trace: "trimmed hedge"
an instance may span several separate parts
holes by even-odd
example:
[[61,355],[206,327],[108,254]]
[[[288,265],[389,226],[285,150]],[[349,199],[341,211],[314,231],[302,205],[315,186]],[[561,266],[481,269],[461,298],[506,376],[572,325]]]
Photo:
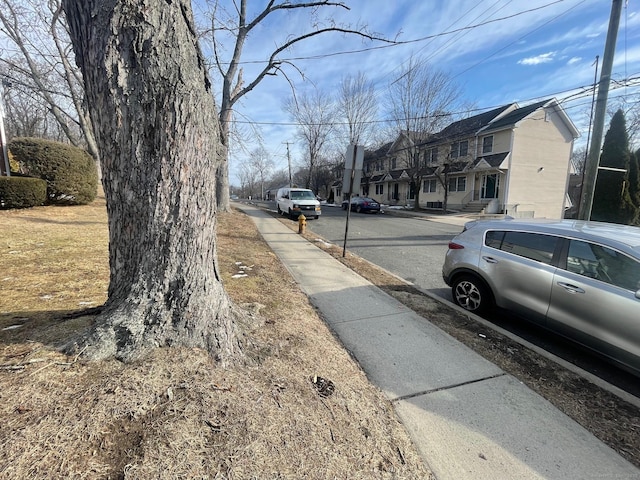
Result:
[[47,182],[38,178],[15,176],[7,177],[3,176],[0,179],[0,208],[4,209],[23,208],[27,208],[44,204],[47,199]]
[[8,143],[8,147],[14,159],[18,162],[20,173],[45,180],[47,185],[47,204],[53,204],[82,205],[91,203],[96,198],[98,181],[97,169],[94,160],[85,150],[66,144],[38,138],[20,137],[14,139]]

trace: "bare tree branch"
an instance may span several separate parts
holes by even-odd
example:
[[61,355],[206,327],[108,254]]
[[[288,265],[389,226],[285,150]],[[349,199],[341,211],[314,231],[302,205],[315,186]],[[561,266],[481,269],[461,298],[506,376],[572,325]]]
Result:
[[321,34],[329,32],[336,32],[357,35],[370,40],[378,40],[393,43],[395,42],[368,34],[353,30],[335,27],[329,27],[305,34],[288,41],[280,47],[275,50],[270,57],[267,66],[257,75],[255,79],[244,88],[238,92],[236,96],[230,98],[231,106],[240,98],[255,88],[266,75],[273,70],[278,68],[284,62],[277,60],[278,54],[295,44]]
[[[214,6],[211,16],[211,32],[213,36],[214,61],[222,78],[222,88],[219,118],[222,143],[228,150],[233,108],[240,99],[255,88],[265,77],[283,73],[282,65],[294,66],[292,62],[278,59],[279,54],[296,44],[323,34],[332,32],[358,36],[373,41],[380,41],[388,43],[398,43],[367,32],[363,29],[358,29],[335,25],[330,20],[331,26],[317,29],[286,40],[272,52],[265,66],[255,77],[244,84],[243,72],[240,67],[242,55],[246,40],[251,31],[264,22],[267,17],[276,12],[298,9],[311,9],[315,11],[324,7],[329,7],[350,10],[344,2],[326,1],[317,1],[296,3],[289,1],[276,2],[272,0],[250,21],[247,17],[247,0],[233,1],[235,13],[229,16],[235,27],[217,27],[216,23],[219,5],[218,1],[214,1]],[[225,210],[229,207],[228,194],[228,162],[222,162],[217,191],[220,209]],[[231,58],[228,63],[223,62],[215,34],[220,31],[224,31],[234,36]],[[291,80],[285,75],[286,80],[293,86]]]
[[60,6],[60,0],[49,0],[45,2],[23,1],[18,8],[16,3],[9,0],[0,0],[0,25],[20,54],[12,57],[3,56],[2,61],[10,69],[4,74],[12,79],[13,85],[22,85],[24,94],[38,97],[58,124],[57,129],[63,131],[67,140],[78,146],[84,146],[83,138],[92,156],[97,160],[98,152],[84,99],[84,92],[79,71],[69,62],[72,54],[66,22]]
[[360,145],[366,144],[374,128],[378,104],[375,93],[375,89],[372,83],[367,81],[365,75],[361,72],[354,76],[345,76],[342,80],[339,91],[338,108],[339,112],[346,122],[348,133],[349,144]]
[[298,125],[298,136],[304,142],[308,155],[305,159],[307,170],[305,181],[305,187],[310,188],[315,171],[327,142],[334,130],[333,120],[335,116],[335,107],[330,97],[317,91],[312,94],[299,96],[299,101],[292,97],[285,103],[285,108]]
[[[420,145],[449,122],[451,118],[451,112],[461,96],[458,87],[447,74],[431,67],[419,59],[411,57],[398,78],[390,83],[387,107],[398,129],[398,133],[403,139],[404,146],[403,151],[404,167],[411,178],[415,191],[415,208],[419,208],[419,197],[423,174]],[[445,188],[445,198],[444,207],[446,210],[447,188],[446,181],[447,167],[443,166],[434,172]]]

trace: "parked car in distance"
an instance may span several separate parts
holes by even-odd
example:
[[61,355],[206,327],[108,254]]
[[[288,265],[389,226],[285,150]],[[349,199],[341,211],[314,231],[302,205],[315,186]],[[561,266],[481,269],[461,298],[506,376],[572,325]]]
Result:
[[[351,211],[355,211],[359,213],[365,213],[369,212],[376,213],[380,213],[381,207],[379,203],[373,199],[366,197],[351,197]],[[349,202],[346,200],[342,202],[342,209],[347,211],[347,206]]]
[[279,189],[276,195],[277,212],[280,214],[287,214],[292,218],[296,218],[303,213],[308,218],[313,218],[318,219],[321,212],[320,202],[316,198],[315,194],[311,190],[307,189],[290,187],[285,187]]
[[640,376],[640,227],[573,220],[524,220],[505,219],[468,222],[461,233],[450,242],[443,266],[443,279],[451,287],[454,302],[468,311],[481,313],[495,306],[508,310],[600,353],[626,369]]

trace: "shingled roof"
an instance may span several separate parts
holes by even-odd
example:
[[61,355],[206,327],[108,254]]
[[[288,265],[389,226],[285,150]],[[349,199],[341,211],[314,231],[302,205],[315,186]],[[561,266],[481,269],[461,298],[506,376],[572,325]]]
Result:
[[487,155],[487,154],[477,157],[473,162],[473,167],[476,167],[483,161],[492,167],[498,168],[510,152],[501,152],[503,153],[491,154]]
[[507,126],[514,125],[521,120],[525,118],[536,110],[544,106],[552,100],[548,99],[523,107],[519,108],[507,114],[486,126],[487,130],[499,129]]
[[384,157],[388,152],[394,142],[388,142],[374,150],[366,149],[365,152],[365,159],[370,159]]
[[509,108],[513,108],[514,104],[508,104],[480,114],[452,123],[435,135],[435,140],[438,141],[444,139],[461,137],[474,134],[491,123],[497,117],[505,113]]

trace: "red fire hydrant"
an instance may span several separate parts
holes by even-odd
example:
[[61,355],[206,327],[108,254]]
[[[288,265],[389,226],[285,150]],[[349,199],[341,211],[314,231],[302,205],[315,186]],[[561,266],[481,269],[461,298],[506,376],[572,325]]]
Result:
[[299,234],[303,234],[305,232],[306,224],[306,217],[302,214],[298,216],[298,232]]

